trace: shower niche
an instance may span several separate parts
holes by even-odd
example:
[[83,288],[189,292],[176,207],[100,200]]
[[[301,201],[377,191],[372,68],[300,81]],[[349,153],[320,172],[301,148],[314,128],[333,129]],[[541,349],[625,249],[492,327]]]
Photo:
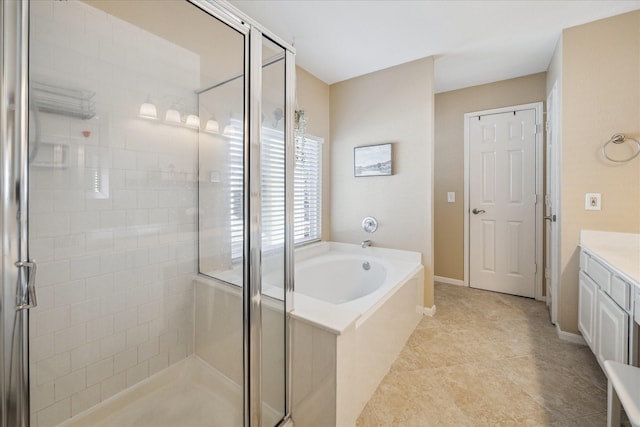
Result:
[[[22,340],[28,348],[29,362],[17,375],[29,383],[30,400],[7,412],[1,425],[55,426],[106,425],[179,425],[274,426],[288,422],[286,319],[291,249],[289,243],[288,168],[291,139],[293,53],[290,47],[224,4],[206,1],[41,1],[4,11],[28,17],[28,102],[15,106],[28,116],[28,140],[11,142],[28,148],[28,209],[28,254],[39,265],[36,286],[38,305],[25,314],[29,327]],[[20,400],[15,380],[2,383],[7,409]],[[5,281],[18,281],[6,260],[2,272]],[[7,40],[19,38],[6,25],[2,31]],[[2,322],[5,334],[24,328]],[[17,346],[2,349],[4,357]]]

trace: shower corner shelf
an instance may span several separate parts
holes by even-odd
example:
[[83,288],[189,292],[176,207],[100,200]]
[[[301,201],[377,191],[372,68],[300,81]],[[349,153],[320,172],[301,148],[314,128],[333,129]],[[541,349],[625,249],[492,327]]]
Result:
[[65,169],[69,167],[70,152],[70,143],[69,139],[61,136],[48,136],[39,143],[39,148],[34,158],[31,163],[31,167],[54,169]]
[[31,84],[31,97],[33,104],[38,111],[48,113],[86,120],[93,118],[96,114],[95,110],[94,91],[69,88],[33,81]]

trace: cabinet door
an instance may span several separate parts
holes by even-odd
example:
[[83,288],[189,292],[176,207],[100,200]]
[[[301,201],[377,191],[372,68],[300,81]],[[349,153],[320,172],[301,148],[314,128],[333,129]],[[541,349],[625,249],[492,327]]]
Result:
[[596,349],[595,353],[601,365],[607,360],[611,360],[622,363],[628,363],[628,314],[623,310],[608,296],[602,291],[598,289],[597,298]]
[[579,314],[578,325],[579,329],[582,333],[585,340],[593,352],[596,352],[595,347],[594,336],[596,321],[595,313],[596,299],[598,290],[597,286],[586,274],[581,271],[579,277]]

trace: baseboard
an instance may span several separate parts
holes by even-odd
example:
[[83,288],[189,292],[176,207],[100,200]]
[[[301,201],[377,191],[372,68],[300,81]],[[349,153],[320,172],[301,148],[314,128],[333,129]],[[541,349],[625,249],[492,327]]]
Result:
[[436,314],[436,305],[434,304],[433,306],[428,308],[426,306],[423,311],[424,315],[426,315],[432,317]]
[[438,276],[434,276],[434,281],[442,283],[455,285],[460,286],[467,286],[464,282],[463,280],[455,279],[444,277]]
[[562,340],[573,343],[581,345],[587,345],[586,341],[585,340],[582,335],[566,332],[561,330],[558,324],[556,324],[556,329],[558,337]]

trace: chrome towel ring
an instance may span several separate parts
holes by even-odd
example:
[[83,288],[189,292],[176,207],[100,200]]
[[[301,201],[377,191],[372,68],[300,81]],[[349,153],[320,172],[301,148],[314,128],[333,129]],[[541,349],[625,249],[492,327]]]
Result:
[[[616,134],[611,137],[612,138],[603,145],[602,150],[603,155],[607,160],[618,163],[622,163],[629,162],[640,154],[640,141],[634,138],[629,138],[622,134]],[[615,159],[610,157],[607,153],[607,146],[611,143],[616,144],[620,144],[628,140],[636,142],[636,152],[629,157],[625,159]]]

